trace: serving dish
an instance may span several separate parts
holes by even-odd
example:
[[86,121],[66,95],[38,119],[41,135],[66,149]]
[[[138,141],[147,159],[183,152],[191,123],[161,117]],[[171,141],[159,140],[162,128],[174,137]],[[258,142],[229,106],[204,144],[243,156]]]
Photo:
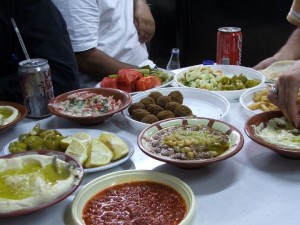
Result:
[[272,144],[257,136],[252,126],[257,126],[262,123],[263,123],[265,127],[265,123],[274,118],[278,118],[283,117],[283,115],[281,111],[271,111],[267,112],[263,112],[255,115],[251,117],[246,121],[245,126],[245,131],[248,137],[258,144],[263,146],[277,153],[282,156],[295,159],[300,159],[300,150],[295,149],[286,147],[279,146],[275,144]]
[[[186,87],[169,87],[167,88],[163,88],[150,90],[136,95],[132,97],[132,104],[138,102],[143,98],[148,96],[152,91],[158,91],[164,95],[167,95],[173,91],[179,91],[183,96],[183,104],[189,107],[192,111],[195,116],[199,117],[204,116],[209,117],[215,119],[223,119],[228,113],[230,109],[230,104],[228,100],[222,96],[216,93],[210,92],[205,90],[188,88]],[[133,119],[130,115],[127,108],[122,112],[127,119],[128,122],[131,126],[140,131],[146,128],[149,124],[138,121]]]
[[[184,74],[193,69],[203,67],[209,67],[214,71],[220,70],[224,74],[229,77],[234,77],[232,76],[241,74],[245,75],[248,79],[254,80],[252,79],[256,79],[260,81],[260,84],[256,85],[259,86],[265,83],[265,78],[262,73],[251,68],[241,66],[231,65],[210,65],[208,66],[198,65],[196,66],[192,66],[180,71],[180,72],[176,74],[174,80],[177,85],[181,87],[188,87],[184,85],[180,82],[180,80],[183,76],[184,78]],[[229,100],[234,100],[239,99],[242,93],[243,93],[247,90],[251,89],[254,87],[250,88],[238,90],[210,91],[221,95],[224,97]]]
[[[114,134],[123,140],[126,144],[128,146],[129,150],[128,154],[124,157],[116,161],[113,161],[106,165],[92,168],[84,168],[84,172],[86,173],[90,173],[109,169],[119,165],[130,159],[134,152],[134,147],[132,143],[128,140],[125,138],[120,136],[120,135]],[[73,135],[74,134],[82,131],[90,135],[90,136],[96,138],[104,131],[92,129],[83,129],[85,130],[79,129],[74,129],[76,128],[72,129],[55,129],[59,132],[65,136]],[[7,143],[3,148],[1,152],[1,155],[6,155],[11,154],[8,148],[10,143],[19,139],[15,138]]]
[[15,108],[19,111],[19,115],[15,120],[8,124],[4,125],[0,125],[0,133],[12,127],[18,123],[26,117],[28,112],[26,106],[23,105],[18,103],[6,101],[0,101],[0,106],[11,106]]
[[171,187],[177,191],[183,198],[186,204],[187,208],[187,213],[184,218],[179,225],[190,225],[195,211],[195,197],[192,191],[188,185],[181,180],[176,177],[163,173],[154,171],[146,170],[127,170],[125,171],[120,171],[111,173],[97,178],[90,182],[81,189],[76,195],[72,203],[71,208],[71,213],[74,225],[83,225],[82,214],[83,209],[87,201],[96,194],[101,191],[105,189],[114,185],[131,182],[138,181],[151,181],[163,184]]
[[249,106],[255,103],[253,99],[254,94],[268,89],[268,87],[266,84],[264,85],[252,88],[246,91],[240,96],[239,101],[243,109],[246,114],[246,115],[250,117],[262,112],[265,112],[261,109],[250,110]]
[[[159,86],[154,88],[154,89],[167,87],[170,86],[171,86],[171,85],[174,81],[175,74],[174,72],[165,70],[166,69],[159,68],[159,70],[161,70],[169,74],[169,75],[173,78],[168,81],[163,83],[163,84]],[[142,93],[142,91],[133,91],[135,92],[130,92],[128,93],[132,96],[138,94],[138,93]],[[98,88],[101,88],[101,82],[100,82],[94,87]],[[152,89],[147,89],[150,90]]]
[[[226,123],[219,120],[209,118],[201,117],[197,117],[195,118],[177,118],[160,121],[149,126],[143,130],[140,134],[138,138],[138,145],[143,152],[150,157],[160,161],[174,165],[179,167],[191,169],[198,168],[222,161],[231,157],[240,151],[243,146],[244,142],[243,136],[239,130],[231,125]],[[179,126],[186,126],[189,125],[201,125],[205,127],[210,127],[216,130],[221,132],[223,134],[227,134],[229,138],[229,147],[226,151],[219,155],[213,158],[205,159],[183,159],[175,159],[155,153],[151,145],[150,140],[153,135],[162,129]]]
[[54,155],[58,157],[58,159],[62,160],[75,168],[77,168],[79,172],[77,177],[76,175],[75,179],[76,179],[74,183],[71,188],[64,193],[58,197],[54,199],[49,201],[29,208],[19,210],[11,211],[13,212],[0,213],[0,218],[3,217],[12,217],[24,215],[33,213],[48,207],[56,204],[62,201],[74,192],[80,185],[82,181],[83,177],[83,169],[79,162],[72,157],[61,152],[44,150],[40,150],[42,151],[30,151],[22,153],[12,154],[7,155],[3,156],[0,157],[2,159],[7,159],[14,158],[27,155],[31,156],[40,155],[52,156]]
[[[114,114],[119,112],[123,110],[129,106],[132,100],[131,101],[131,96],[127,93],[123,91],[115,89],[109,88],[83,88],[85,89],[80,89],[68,92],[60,95],[50,100],[49,104],[48,105],[48,110],[53,114],[59,117],[74,121],[84,125],[92,125],[97,124],[103,122],[113,116]],[[92,116],[76,116],[70,115],[60,112],[59,108],[59,104],[62,102],[66,101],[70,95],[74,94],[77,93],[93,93],[107,97],[108,97],[112,96],[115,101],[121,100],[121,104],[120,107],[116,110],[111,111],[107,113],[103,113],[102,115]]]

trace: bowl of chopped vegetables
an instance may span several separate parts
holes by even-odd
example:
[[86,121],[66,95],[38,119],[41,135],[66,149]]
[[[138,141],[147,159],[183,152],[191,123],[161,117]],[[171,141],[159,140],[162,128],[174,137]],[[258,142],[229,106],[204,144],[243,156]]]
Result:
[[181,71],[175,76],[174,80],[178,86],[194,88],[198,88],[208,90],[217,93],[221,95],[229,100],[237,100],[245,91],[264,84],[265,78],[262,73],[251,68],[241,66],[231,65],[213,65],[207,66],[200,65],[196,66],[193,66]]
[[209,118],[201,117],[190,118],[184,117],[160,121],[149,126],[141,132],[138,138],[138,146],[144,153],[150,157],[179,167],[191,169],[205,166],[227,159],[239,152],[243,146],[244,142],[243,136],[239,130],[231,125],[221,121]]
[[48,110],[54,115],[86,125],[92,125],[100,123],[110,118],[116,113],[120,112],[126,108],[130,105],[132,101],[131,96],[127,93],[121,90],[110,88],[85,88],[68,92],[60,95],[50,100],[48,106]]

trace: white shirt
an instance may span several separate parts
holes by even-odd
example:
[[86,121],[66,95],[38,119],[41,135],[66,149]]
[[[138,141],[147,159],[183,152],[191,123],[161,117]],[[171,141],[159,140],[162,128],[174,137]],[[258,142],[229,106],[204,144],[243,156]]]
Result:
[[72,45],[74,52],[81,52],[95,47],[120,61],[138,66],[146,65],[150,63],[153,67],[153,62],[149,62],[147,49],[145,44],[140,43],[138,39],[138,34],[133,21],[134,19],[134,9],[133,0],[52,0],[62,14],[66,22]]

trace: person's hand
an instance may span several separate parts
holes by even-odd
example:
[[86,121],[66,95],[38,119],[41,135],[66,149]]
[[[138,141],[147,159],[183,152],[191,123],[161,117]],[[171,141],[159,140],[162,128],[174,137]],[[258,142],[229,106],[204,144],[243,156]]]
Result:
[[273,63],[277,61],[274,57],[270,57],[262,61],[253,67],[253,69],[257,70],[261,70],[266,68],[272,64]]
[[143,43],[150,41],[154,35],[155,31],[155,22],[151,13],[150,9],[145,0],[135,0],[134,3],[134,23],[138,32],[139,36],[139,40],[142,44]]
[[290,122],[294,124],[295,127],[299,128],[300,123],[299,125],[300,119],[299,120],[298,97],[298,91],[300,87],[300,60],[295,63],[295,64],[290,70],[283,74],[279,77],[276,84],[275,85],[276,90],[277,88],[278,93],[274,93],[270,91],[268,97],[271,102],[278,106],[284,115]]

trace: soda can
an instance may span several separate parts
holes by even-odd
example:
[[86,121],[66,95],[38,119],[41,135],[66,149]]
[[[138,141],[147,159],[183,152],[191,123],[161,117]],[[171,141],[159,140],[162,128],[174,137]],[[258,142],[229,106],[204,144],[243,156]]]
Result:
[[47,60],[38,58],[36,59],[24,60],[19,63],[19,71],[18,69],[20,79],[22,92],[24,103],[27,107],[28,111],[28,118],[40,118],[50,116],[50,114],[47,108],[48,103],[50,99],[54,97],[53,86],[51,76],[50,67]]
[[242,35],[241,28],[235,27],[223,27],[218,29],[217,36],[217,61],[216,59],[217,64],[234,65],[241,65],[242,45]]

